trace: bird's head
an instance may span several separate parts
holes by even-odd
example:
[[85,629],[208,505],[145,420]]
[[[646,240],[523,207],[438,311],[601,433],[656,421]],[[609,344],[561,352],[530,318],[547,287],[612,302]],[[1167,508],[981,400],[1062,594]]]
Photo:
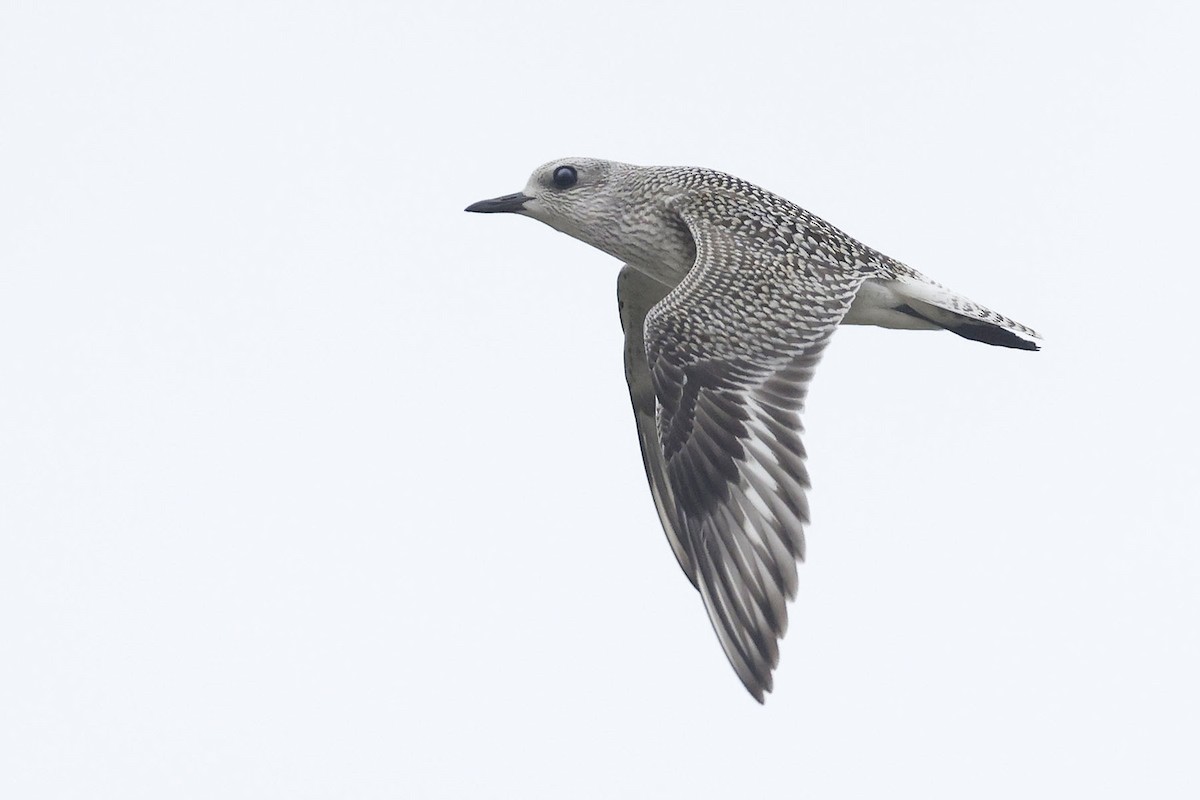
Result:
[[592,244],[605,224],[621,212],[622,198],[630,196],[622,190],[623,177],[631,166],[613,162],[587,158],[565,158],[549,162],[536,169],[521,192],[481,201],[467,207],[465,211],[481,213],[514,213],[533,218],[567,234]]
[[533,218],[628,263],[653,263],[671,271],[686,270],[694,253],[690,238],[681,224],[667,210],[664,200],[670,193],[666,173],[663,169],[581,157],[557,159],[537,168],[522,191],[478,202],[467,207],[466,211],[480,213],[512,213]]

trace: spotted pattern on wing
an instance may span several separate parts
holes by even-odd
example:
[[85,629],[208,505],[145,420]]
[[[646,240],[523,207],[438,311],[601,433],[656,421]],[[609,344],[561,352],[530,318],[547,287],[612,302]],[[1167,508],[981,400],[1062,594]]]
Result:
[[730,662],[748,690],[760,701],[772,685],[771,672],[778,662],[778,641],[787,626],[786,602],[796,591],[796,561],[803,558],[809,482],[799,420],[813,371],[832,334],[864,280],[876,270],[871,251],[857,249],[850,239],[834,237],[785,201],[771,203],[717,186],[679,193],[667,204],[686,224],[697,246],[695,264],[681,282],[645,317],[646,353],[657,401],[657,428],[677,515],[709,616]]

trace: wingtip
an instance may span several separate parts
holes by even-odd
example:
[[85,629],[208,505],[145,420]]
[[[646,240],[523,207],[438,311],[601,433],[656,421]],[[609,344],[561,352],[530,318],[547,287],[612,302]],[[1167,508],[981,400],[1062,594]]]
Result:
[[760,682],[750,682],[743,679],[743,685],[747,691],[755,700],[759,705],[765,705],[766,695],[770,694],[773,690],[773,673],[768,671],[764,680]]

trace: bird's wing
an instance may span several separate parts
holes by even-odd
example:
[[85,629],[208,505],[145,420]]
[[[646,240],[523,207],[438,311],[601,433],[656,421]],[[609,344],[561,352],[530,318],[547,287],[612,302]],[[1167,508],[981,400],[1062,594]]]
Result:
[[778,662],[778,640],[787,629],[786,603],[797,589],[796,561],[804,557],[804,526],[809,520],[800,416],[814,367],[869,270],[865,264],[839,258],[802,219],[727,192],[704,190],[677,196],[668,203],[692,232],[697,252],[694,265],[680,284],[648,313],[645,324],[646,354],[657,405],[657,425],[667,480],[675,505],[674,521],[695,571],[695,580],[724,651],[745,687],[760,702],[772,686],[771,672]]
[[696,585],[695,570],[677,518],[676,504],[666,477],[665,463],[656,425],[656,401],[645,349],[644,324],[647,312],[674,287],[663,284],[626,264],[619,274],[617,286],[619,312],[625,339],[624,352],[625,372],[633,407],[642,457],[650,488],[661,522],[678,562],[692,584]]

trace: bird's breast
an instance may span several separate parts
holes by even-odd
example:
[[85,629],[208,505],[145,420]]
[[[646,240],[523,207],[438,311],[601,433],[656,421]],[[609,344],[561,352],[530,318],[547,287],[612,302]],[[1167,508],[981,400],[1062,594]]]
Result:
[[674,286],[684,277],[694,264],[696,255],[695,245],[689,231],[682,223],[662,217],[648,219],[623,220],[605,232],[606,244],[602,249],[664,284]]

